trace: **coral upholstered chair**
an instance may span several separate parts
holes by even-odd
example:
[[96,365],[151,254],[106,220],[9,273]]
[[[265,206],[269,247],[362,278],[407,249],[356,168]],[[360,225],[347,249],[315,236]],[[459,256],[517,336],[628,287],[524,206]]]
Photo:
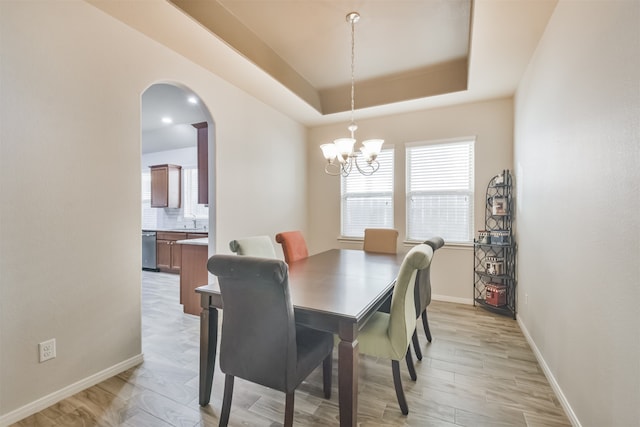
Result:
[[254,236],[230,241],[229,246],[231,250],[239,255],[269,258],[277,258],[274,246],[271,240],[268,236]]
[[365,252],[386,253],[394,254],[397,253],[397,245],[398,231],[394,229],[370,228],[364,230],[364,240],[363,249]]
[[307,246],[304,237],[300,231],[290,231],[278,233],[275,237],[275,240],[282,245],[282,249],[284,254],[285,262],[289,264],[301,259],[307,258],[309,256]]
[[288,266],[282,260],[246,256],[224,255],[213,255],[207,262],[207,269],[217,277],[224,305],[220,347],[220,370],[226,374],[222,408],[219,425],[227,426],[230,414],[235,376],[286,393],[284,426],[292,426],[293,421],[295,389],[321,364],[323,368],[323,389],[325,398],[330,399],[333,340],[333,334],[296,325],[288,280]]

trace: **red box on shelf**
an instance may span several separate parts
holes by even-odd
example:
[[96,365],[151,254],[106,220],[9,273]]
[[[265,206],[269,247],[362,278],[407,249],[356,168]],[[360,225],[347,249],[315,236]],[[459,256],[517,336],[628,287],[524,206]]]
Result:
[[501,284],[490,283],[486,285],[486,303],[490,305],[497,307],[506,305],[506,286]]

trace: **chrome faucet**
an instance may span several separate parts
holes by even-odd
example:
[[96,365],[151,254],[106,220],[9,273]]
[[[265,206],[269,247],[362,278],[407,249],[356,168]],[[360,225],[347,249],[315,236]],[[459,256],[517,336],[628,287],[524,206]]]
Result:
[[191,214],[193,215],[193,228],[196,229],[197,229],[197,218],[195,214]]

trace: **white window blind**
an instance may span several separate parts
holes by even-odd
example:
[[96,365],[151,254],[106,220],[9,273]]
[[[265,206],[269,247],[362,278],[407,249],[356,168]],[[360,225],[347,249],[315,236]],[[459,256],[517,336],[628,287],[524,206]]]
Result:
[[141,210],[142,214],[142,224],[143,228],[156,228],[157,224],[157,219],[156,210],[150,206],[151,198],[151,179],[149,170],[143,170],[141,176],[141,180],[142,186],[141,190],[142,196],[142,206]]
[[372,176],[364,176],[355,170],[347,177],[341,177],[341,235],[345,237],[364,237],[364,228],[393,228],[394,224],[393,211],[393,185],[394,163],[394,149],[383,149],[378,157],[380,168]]
[[472,241],[473,232],[474,188],[474,139],[442,143],[407,144],[406,153],[407,183],[407,240],[422,241],[433,236],[441,236],[448,242],[468,243]]
[[183,168],[183,203],[184,217],[190,219],[194,217],[198,219],[208,219],[208,209],[207,205],[198,205],[198,172],[197,168]]

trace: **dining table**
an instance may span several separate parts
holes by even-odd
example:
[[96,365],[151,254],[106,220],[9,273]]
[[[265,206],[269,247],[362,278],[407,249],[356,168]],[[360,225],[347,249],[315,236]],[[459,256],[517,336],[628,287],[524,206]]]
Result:
[[[338,336],[338,378],[339,420],[341,426],[357,426],[358,401],[358,369],[359,363],[358,332],[385,301],[391,296],[404,254],[381,254],[349,249],[331,249],[288,264],[289,287],[296,323],[307,327],[330,332]],[[209,403],[212,387],[218,335],[218,310],[224,309],[220,289],[214,277],[208,285],[196,288],[196,292],[200,294],[202,310],[200,314],[200,357],[199,402],[202,407]]]

